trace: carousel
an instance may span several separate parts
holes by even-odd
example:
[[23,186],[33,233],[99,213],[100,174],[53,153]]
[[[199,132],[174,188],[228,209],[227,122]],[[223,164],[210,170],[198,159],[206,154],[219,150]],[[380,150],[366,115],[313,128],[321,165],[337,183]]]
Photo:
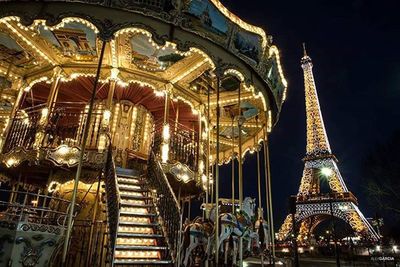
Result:
[[[269,167],[268,136],[277,121],[285,98],[287,84],[281,68],[278,49],[264,30],[243,21],[228,10],[217,0],[143,0],[139,1],[109,0],[67,1],[49,0],[37,2],[3,1],[0,5],[0,220],[0,266],[218,266],[222,264],[243,265],[243,260],[249,256],[274,259],[274,238]],[[251,176],[243,168],[243,158],[256,153],[257,171]],[[223,164],[232,165],[228,195],[221,181]],[[257,185],[258,191],[255,196],[243,196],[243,183]]]

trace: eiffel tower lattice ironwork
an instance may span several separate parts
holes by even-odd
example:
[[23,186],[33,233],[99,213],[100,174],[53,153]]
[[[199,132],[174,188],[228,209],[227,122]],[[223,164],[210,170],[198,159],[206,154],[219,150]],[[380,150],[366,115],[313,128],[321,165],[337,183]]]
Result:
[[[297,239],[301,241],[308,240],[318,224],[332,216],[340,219],[348,223],[357,235],[370,239],[374,241],[378,241],[380,237],[366,219],[359,209],[357,199],[347,188],[341,175],[337,165],[337,159],[332,153],[326,132],[321,111],[312,69],[313,66],[312,61],[304,48],[304,55],[301,60],[301,64],[304,74],[306,110],[307,136],[306,156],[303,160],[305,164],[301,181],[299,191],[296,197],[296,211],[295,216],[296,224],[299,228]],[[278,240],[286,240],[290,235],[292,231],[292,217],[288,215],[280,229],[278,236]],[[326,178],[331,192],[326,194],[321,192],[320,183],[321,176]]]

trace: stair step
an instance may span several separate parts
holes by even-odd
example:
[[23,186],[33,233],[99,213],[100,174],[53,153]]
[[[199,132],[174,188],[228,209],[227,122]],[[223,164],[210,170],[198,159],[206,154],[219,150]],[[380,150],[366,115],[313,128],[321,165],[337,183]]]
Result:
[[124,237],[120,237],[118,236],[116,240],[116,244],[118,245],[127,246],[133,246],[131,245],[140,246],[153,246],[157,244],[155,238],[140,238]]
[[120,211],[120,216],[124,216],[141,217],[153,217],[157,216],[157,215],[153,213],[149,213],[145,214],[146,213],[141,213],[126,211]]
[[155,206],[152,204],[139,204],[131,203],[123,201],[120,202],[120,203],[122,207],[126,207],[139,208],[152,208]]
[[116,250],[127,250],[134,251],[132,250],[147,251],[154,251],[165,250],[168,248],[165,246],[149,246],[131,245],[117,245],[115,246]]
[[150,234],[134,233],[124,232],[120,232],[116,235],[119,237],[128,238],[163,238],[163,236],[159,234]]
[[119,188],[121,189],[121,188],[129,190],[137,189],[136,190],[142,189],[144,188],[140,185],[134,184],[130,185],[132,184],[119,184]]
[[117,173],[117,177],[120,178],[134,179],[137,180],[142,179],[142,177],[137,175],[121,174],[123,173],[118,174],[120,173]]
[[125,175],[123,174],[128,175],[137,175],[137,176],[141,174],[141,171],[134,169],[129,169],[120,167],[116,167],[116,173],[118,174]]
[[138,178],[134,179],[136,178],[131,178],[117,177],[118,183],[118,184],[122,185],[120,184],[137,185],[141,185],[146,184],[140,179]]
[[116,250],[115,253],[115,259],[121,260],[123,259],[146,260],[160,260],[161,258],[160,251],[154,250]]
[[132,222],[120,221],[119,224],[121,226],[131,226],[136,227],[134,226],[141,227],[156,227],[160,225],[157,223],[142,223]]
[[119,185],[119,189],[120,191],[129,192],[147,193],[151,193],[150,192],[148,189],[140,188],[132,188],[126,187],[122,185]]
[[149,200],[153,198],[149,196],[140,195],[136,195],[124,194],[124,192],[120,192],[120,197],[123,198],[130,199],[145,200]]
[[168,265],[172,264],[172,261],[168,260],[161,260],[143,259],[115,259],[114,262],[115,265],[156,265]]

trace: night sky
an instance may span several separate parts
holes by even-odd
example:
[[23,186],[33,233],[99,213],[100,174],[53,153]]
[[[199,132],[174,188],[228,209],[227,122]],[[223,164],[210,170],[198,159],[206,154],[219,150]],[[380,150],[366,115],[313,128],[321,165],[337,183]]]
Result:
[[[299,1],[277,0],[273,1],[261,0],[224,0],[224,5],[244,20],[261,27],[274,37],[274,42],[280,50],[282,63],[289,85],[287,97],[280,119],[270,138],[271,161],[275,223],[275,228],[279,227],[286,214],[288,197],[297,193],[303,168],[302,158],[305,153],[305,110],[303,77],[300,61],[302,54],[301,42],[306,42],[308,52],[314,63],[314,74],[325,124],[332,150],[339,160],[339,168],[349,189],[354,192],[360,203],[360,207],[366,217],[372,217],[376,211],[367,202],[364,193],[361,171],[362,161],[374,145],[389,138],[395,130],[400,128],[400,20],[399,7],[396,1],[344,0],[307,0]],[[255,156],[248,156],[245,161],[245,195],[256,196]],[[222,182],[223,196],[230,197],[229,182],[230,169],[226,166],[222,170],[225,178]]]

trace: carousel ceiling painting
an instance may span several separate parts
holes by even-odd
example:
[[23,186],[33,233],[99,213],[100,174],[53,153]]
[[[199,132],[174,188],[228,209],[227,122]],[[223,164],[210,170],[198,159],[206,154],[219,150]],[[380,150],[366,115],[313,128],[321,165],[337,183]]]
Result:
[[271,86],[273,94],[277,102],[281,103],[281,105],[285,98],[286,88],[285,84],[279,77],[279,67],[278,62],[274,56],[270,62],[270,67],[267,74],[267,79]]
[[190,21],[192,22],[192,27],[196,30],[205,31],[206,34],[212,35],[219,39],[223,42],[227,39],[228,35],[229,27],[229,23],[225,16],[209,1],[197,0],[188,1],[186,8],[187,12],[194,18]]
[[143,34],[135,34],[130,38],[131,50],[132,48],[131,62],[141,69],[152,71],[162,71],[166,69],[175,63],[185,57],[179,53],[174,46],[164,46],[160,48],[154,46],[149,38]]
[[62,23],[63,27],[57,27],[53,29],[50,29],[46,26],[41,24],[37,26],[37,30],[40,36],[48,42],[56,52],[61,53],[62,55],[75,61],[92,61],[97,56],[96,47],[96,34],[94,30],[85,25],[78,22],[69,22],[67,23]]
[[30,69],[38,64],[36,60],[26,51],[13,39],[6,33],[0,31],[0,64],[4,65],[6,68],[11,65],[18,68]]
[[254,62],[255,66],[259,63],[260,57],[260,53],[262,53],[260,45],[261,44],[261,40],[260,36],[257,35],[246,31],[238,31],[235,35],[233,45],[234,43],[234,49],[243,56]]

